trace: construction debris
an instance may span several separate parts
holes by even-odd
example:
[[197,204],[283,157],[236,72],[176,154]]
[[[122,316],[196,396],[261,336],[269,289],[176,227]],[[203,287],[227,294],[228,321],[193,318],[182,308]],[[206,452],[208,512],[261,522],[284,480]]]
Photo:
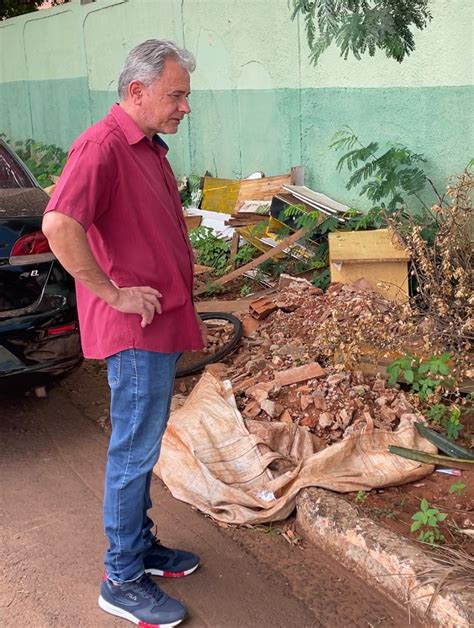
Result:
[[[364,280],[352,285],[333,284],[325,294],[309,283],[286,276],[282,278],[283,289],[249,304],[249,309],[253,316],[245,315],[246,333],[238,353],[228,357],[228,376],[231,380],[239,409],[246,418],[267,421],[275,420],[299,425],[320,437],[329,445],[359,431],[370,420],[378,428],[394,431],[402,420],[424,420],[399,388],[387,387],[383,377],[366,375],[359,370],[349,371],[338,365],[321,368],[318,360],[325,359],[321,351],[320,333],[323,322],[335,311],[343,312],[342,325],[349,320],[358,319],[363,325],[367,315],[376,313],[386,319],[387,333],[397,332],[396,304],[367,289]],[[250,323],[251,319],[256,322],[254,330]]]

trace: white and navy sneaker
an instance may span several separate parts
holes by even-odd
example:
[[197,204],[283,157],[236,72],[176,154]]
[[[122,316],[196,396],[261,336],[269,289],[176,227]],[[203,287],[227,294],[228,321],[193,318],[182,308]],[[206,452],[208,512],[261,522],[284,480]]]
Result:
[[146,552],[144,556],[144,564],[145,572],[155,576],[160,576],[172,578],[177,578],[186,576],[192,573],[198,568],[200,559],[198,555],[186,551],[168,548],[164,546],[155,538],[152,545]]
[[186,616],[187,610],[180,602],[170,597],[160,589],[148,575],[144,574],[138,579],[128,583],[115,584],[105,577],[101,586],[101,593],[98,600],[99,605],[104,611],[127,620],[143,628],[171,628],[179,624]]

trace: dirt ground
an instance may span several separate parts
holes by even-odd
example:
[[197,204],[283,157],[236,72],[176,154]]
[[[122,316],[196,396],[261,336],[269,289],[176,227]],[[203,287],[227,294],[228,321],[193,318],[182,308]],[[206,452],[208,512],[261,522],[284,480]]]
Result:
[[[427,499],[430,505],[447,514],[447,519],[438,525],[445,540],[443,546],[462,550],[470,554],[474,554],[474,541],[473,537],[474,529],[474,471],[463,471],[461,477],[455,477],[443,475],[436,472],[419,482],[399,487],[394,487],[359,495],[352,493],[344,495],[345,499],[358,506],[360,513],[376,521],[381,525],[398,533],[407,538],[409,543],[417,543],[417,533],[410,533],[410,527],[413,522],[411,518],[413,514],[420,510],[420,503],[423,498]],[[464,483],[464,488],[459,494],[450,492],[450,487],[457,481]],[[423,548],[428,552],[437,551],[424,543]]]
[[[2,445],[1,548],[0,623],[7,627],[26,625],[36,628],[118,626],[127,624],[101,612],[96,602],[102,569],[101,556],[105,546],[101,523],[102,486],[108,434],[98,426],[107,424],[108,404],[105,373],[100,363],[87,364],[42,399],[34,396],[2,399],[0,406],[0,429]],[[221,527],[184,504],[173,499],[157,478],[151,487],[155,505],[152,515],[158,523],[162,542],[178,544],[200,553],[203,565],[193,576],[182,581],[160,581],[160,585],[170,594],[180,598],[190,608],[190,616],[182,626],[218,628],[298,626],[305,627],[373,626],[402,627],[409,625],[408,614],[324,554],[322,549],[312,547],[290,535],[291,543],[285,540],[284,532],[292,529],[292,521],[259,528]]]

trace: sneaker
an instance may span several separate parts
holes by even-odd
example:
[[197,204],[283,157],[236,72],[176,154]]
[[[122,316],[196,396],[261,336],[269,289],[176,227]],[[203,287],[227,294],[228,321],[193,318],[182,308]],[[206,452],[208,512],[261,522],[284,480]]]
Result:
[[155,576],[172,577],[181,577],[186,576],[194,572],[199,565],[199,557],[193,553],[181,550],[171,549],[164,546],[155,538],[153,543],[144,556],[144,564],[145,572]]
[[104,579],[101,586],[101,593],[98,600],[99,606],[105,611],[113,615],[126,619],[135,624],[144,628],[170,628],[180,623],[185,617],[187,612],[185,607],[179,602],[166,594],[144,573],[140,578],[134,581],[115,585],[109,579]]

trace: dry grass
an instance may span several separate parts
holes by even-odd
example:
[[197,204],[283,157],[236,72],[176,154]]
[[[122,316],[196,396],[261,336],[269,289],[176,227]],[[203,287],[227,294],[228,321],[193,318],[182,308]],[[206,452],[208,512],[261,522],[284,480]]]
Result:
[[474,593],[474,556],[461,549],[455,549],[447,547],[440,547],[435,554],[431,556],[436,565],[418,575],[423,585],[433,585],[435,589],[428,606],[425,613],[428,614],[437,595],[442,591],[447,588],[451,591],[458,591]]

